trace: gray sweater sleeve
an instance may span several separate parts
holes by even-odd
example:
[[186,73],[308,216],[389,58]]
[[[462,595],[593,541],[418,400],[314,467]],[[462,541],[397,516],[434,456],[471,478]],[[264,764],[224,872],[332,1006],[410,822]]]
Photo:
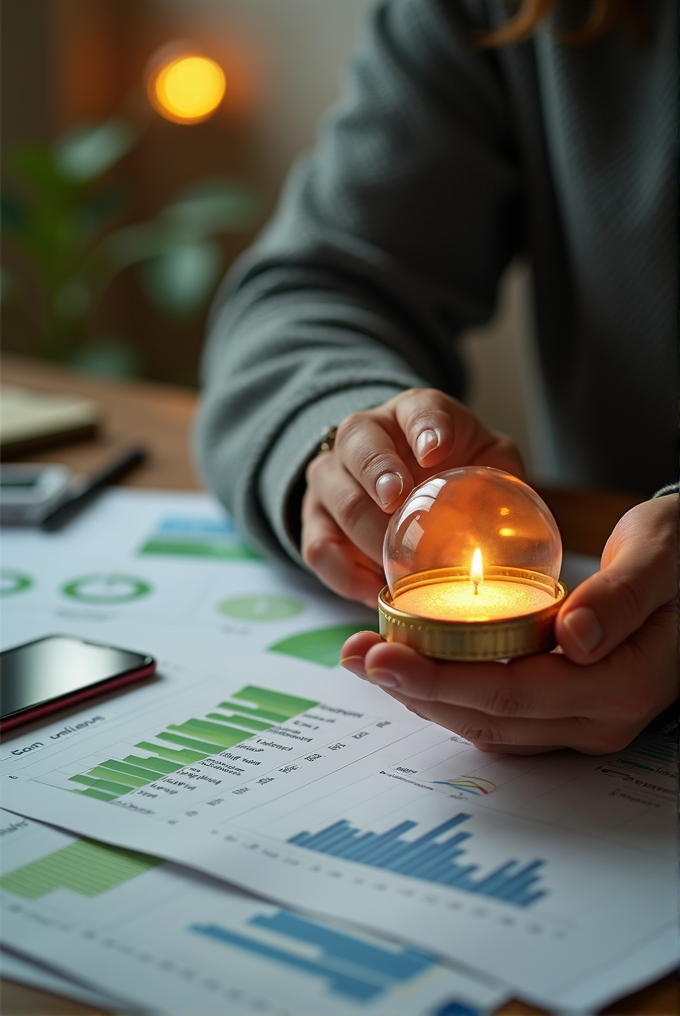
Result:
[[498,279],[522,241],[520,177],[512,137],[511,117],[493,53],[480,52],[473,43],[477,4],[437,0],[386,0],[374,10],[363,45],[350,68],[342,104],[325,122],[316,151],[293,170],[273,222],[227,278],[213,310],[203,367],[204,395],[196,431],[198,462],[208,483],[233,514],[240,529],[267,554],[300,561],[295,536],[286,522],[286,504],[326,425],[339,423],[350,411],[375,406],[409,386],[430,384],[461,397],[464,377],[455,349],[455,336],[463,327],[486,320],[493,310]]

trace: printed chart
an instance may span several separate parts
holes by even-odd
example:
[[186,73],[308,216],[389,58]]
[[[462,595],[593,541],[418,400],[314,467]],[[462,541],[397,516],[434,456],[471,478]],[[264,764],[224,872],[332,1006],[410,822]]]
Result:
[[4,620],[2,638],[6,647],[55,631],[129,645],[130,634],[139,627],[142,650],[164,656],[167,628],[221,640],[223,652],[272,652],[295,657],[329,668],[338,667],[340,647],[348,636],[361,628],[375,628],[375,615],[362,606],[345,602],[322,590],[313,578],[271,565],[243,541],[225,512],[206,494],[169,494],[120,489],[107,492],[91,509],[63,531],[52,534],[17,528],[4,542],[0,583]]
[[182,514],[166,516],[159,519],[152,532],[142,543],[138,550],[139,555],[175,556],[224,560],[262,560],[261,555],[245,543],[231,521],[228,517],[218,518],[204,518]]
[[33,584],[32,577],[18,570],[7,568],[0,568],[0,596],[5,597],[9,597],[30,589]]
[[429,954],[247,898],[205,878],[191,876],[153,858],[73,837],[0,811],[0,833],[3,845],[0,897],[4,940],[20,951],[77,978],[87,977],[102,992],[121,997],[128,1004],[167,1014],[243,1014],[248,1012],[291,1014],[383,1013],[386,1008],[396,1016],[425,1012],[430,1016],[477,1016],[502,1002],[502,987],[445,968]]
[[481,877],[477,875],[479,865],[465,863],[467,850],[461,845],[473,835],[464,831],[445,838],[445,834],[471,819],[469,814],[460,813],[413,840],[406,839],[405,835],[418,824],[407,820],[381,834],[352,828],[350,823],[343,819],[314,834],[300,832],[287,841],[310,850],[388,871],[395,871],[417,879],[457,888],[480,895],[502,900],[520,907],[528,907],[548,894],[546,889],[537,888],[544,860],[538,859],[523,865],[513,859],[501,863],[500,867]]
[[186,863],[292,906],[358,922],[381,933],[397,934],[414,947],[478,967],[483,953],[488,974],[521,990],[554,998],[566,988],[564,971],[581,978],[670,926],[675,920],[674,782],[668,740],[659,734],[605,760],[570,754],[511,759],[479,753],[463,740],[408,714],[368,685],[358,688],[340,674],[321,691],[318,667],[275,655],[251,660],[251,682],[242,685],[222,674],[184,691],[155,692],[152,703],[137,711],[110,703],[110,719],[64,742],[51,744],[47,727],[40,747],[25,754],[21,739],[0,761],[5,806],[130,849]]
[[[159,676],[56,723],[8,739],[0,752],[0,785],[8,808],[110,844],[110,849],[68,838],[7,863],[3,927],[30,957],[38,945],[68,976],[77,977],[68,958],[84,951],[98,991],[118,995],[120,984],[136,985],[129,1004],[172,1013],[203,984],[204,1012],[244,1012],[243,997],[266,1013],[271,997],[253,999],[252,986],[266,983],[264,969],[290,979],[291,1013],[302,989],[318,1013],[342,1010],[377,1011],[417,1011],[412,999],[434,998],[428,1014],[442,1004],[432,956],[456,960],[547,1006],[590,1006],[666,969],[676,955],[675,744],[661,733],[640,739],[626,751],[597,759],[565,753],[531,758],[482,755],[462,739],[418,719],[377,690],[343,673],[337,666],[341,643],[356,630],[375,626],[375,614],[323,592],[311,578],[272,566],[245,544],[226,514],[204,495],[115,490],[59,534],[15,530],[5,541],[0,579],[5,647],[58,631],[155,654]],[[179,862],[206,873],[191,880],[191,894],[210,884],[205,904],[182,909],[180,892],[165,911],[136,890],[170,877],[172,867],[149,857]],[[277,901],[269,908],[234,894],[233,920],[216,904],[216,876]],[[442,1013],[463,1015],[488,1001],[461,981]],[[240,1002],[219,973],[233,954],[255,979],[242,982]],[[356,924],[410,944],[362,949]],[[150,967],[162,972],[167,1008],[143,994]],[[393,977],[392,954],[399,954],[406,970],[430,963],[405,981]],[[101,928],[92,908],[104,899],[113,924]],[[355,923],[326,934],[328,917]],[[582,560],[581,579],[593,562]]]

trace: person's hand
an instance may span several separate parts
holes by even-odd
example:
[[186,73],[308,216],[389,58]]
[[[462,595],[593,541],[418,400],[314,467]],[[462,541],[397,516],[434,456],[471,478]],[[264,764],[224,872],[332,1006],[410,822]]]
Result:
[[344,644],[341,662],[348,670],[380,686],[420,716],[453,730],[481,750],[503,753],[534,753],[567,746],[590,754],[619,751],[678,696],[676,628],[677,616],[677,495],[669,495],[637,505],[618,522],[602,554],[601,570],[575,589],[563,606],[556,621],[556,635],[561,651],[500,663],[445,663],[430,659],[406,646],[382,641],[374,632],[359,632]]
[[303,500],[301,548],[303,560],[324,584],[345,598],[359,600],[373,607],[385,581],[382,564],[382,545],[389,518],[415,487],[434,473],[464,465],[487,465],[523,476],[522,461],[510,437],[486,429],[464,406],[437,390],[411,388],[376,408],[351,414],[339,425],[333,451],[320,453],[308,467],[306,477],[307,489]]

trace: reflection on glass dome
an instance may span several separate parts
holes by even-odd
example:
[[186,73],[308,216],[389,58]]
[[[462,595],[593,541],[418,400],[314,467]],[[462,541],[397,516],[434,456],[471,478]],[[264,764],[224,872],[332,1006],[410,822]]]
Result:
[[384,543],[384,567],[390,591],[394,597],[396,581],[407,576],[442,568],[461,568],[470,573],[475,552],[479,548],[484,572],[497,567],[525,569],[558,580],[562,558],[561,540],[554,518],[541,498],[526,484],[512,475],[496,469],[478,466],[454,469],[433,477],[416,488],[390,521]]

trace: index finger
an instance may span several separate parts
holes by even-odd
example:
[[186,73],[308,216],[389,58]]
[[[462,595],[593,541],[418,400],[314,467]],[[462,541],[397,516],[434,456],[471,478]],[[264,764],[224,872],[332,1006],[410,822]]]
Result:
[[511,438],[486,428],[476,416],[461,403],[437,389],[410,389],[384,405],[381,409],[393,408],[397,424],[405,436],[417,461],[422,467],[431,468],[453,459],[448,465],[488,465],[522,476],[523,465]]
[[342,421],[338,428],[333,454],[338,456],[346,469],[384,512],[393,512],[413,488],[414,482],[411,473],[396,449],[393,438],[370,411],[352,413]]

